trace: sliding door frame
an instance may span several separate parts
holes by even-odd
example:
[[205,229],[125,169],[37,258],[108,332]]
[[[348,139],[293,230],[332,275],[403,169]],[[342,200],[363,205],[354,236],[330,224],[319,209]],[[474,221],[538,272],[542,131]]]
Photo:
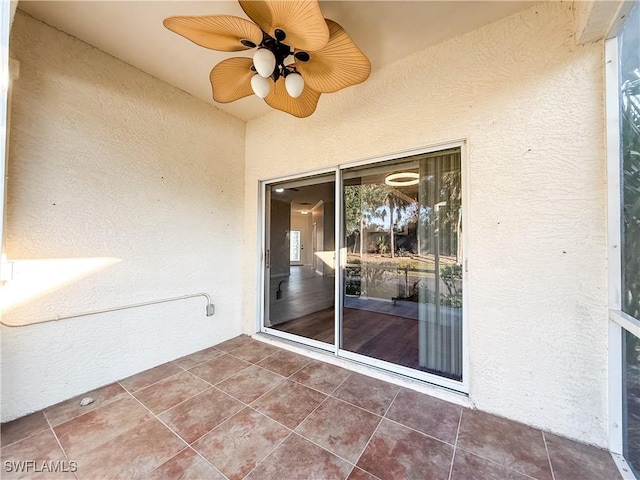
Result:
[[[469,393],[469,299],[470,271],[469,267],[470,249],[469,239],[471,211],[469,196],[469,164],[467,142],[466,138],[453,141],[410,149],[342,164],[335,167],[322,169],[264,180],[259,184],[259,250],[258,313],[256,331],[312,347],[333,352],[335,356],[356,361],[363,364],[467,394]],[[459,147],[461,159],[462,206],[463,242],[463,275],[462,282],[463,292],[462,321],[462,381],[457,381],[362,355],[342,349],[342,319],[344,283],[344,272],[342,268],[346,261],[346,250],[343,246],[343,192],[342,171],[351,168],[370,165],[416,155],[433,153]],[[284,332],[265,326],[266,313],[266,277],[268,273],[266,267],[267,211],[266,199],[267,185],[311,176],[335,173],[335,241],[334,264],[335,274],[334,293],[335,333],[333,345]]]
[[[337,190],[337,169],[332,167],[299,174],[289,175],[261,181],[259,185],[259,240],[260,244],[259,253],[259,267],[258,300],[258,314],[256,332],[264,333],[311,347],[335,353],[335,345],[315,340],[275,329],[265,325],[265,321],[268,317],[268,300],[266,291],[268,271],[267,267],[267,255],[266,242],[269,232],[269,227],[267,221],[267,214],[269,210],[267,203],[267,187],[272,184],[301,179],[308,177],[326,174],[334,174],[334,180],[336,184],[334,190]],[[334,283],[338,283],[337,275]]]
[[621,246],[623,241],[622,234],[622,173],[620,116],[619,65],[618,35],[629,13],[638,2],[622,4],[610,32],[605,41],[605,106],[607,153],[607,255],[608,287],[608,316],[609,410],[609,448],[618,467],[624,478],[635,478],[624,456],[624,416],[623,405],[625,401],[623,394],[623,337],[626,332],[640,338],[640,321],[622,311],[622,277],[623,263]]
[[338,167],[340,174],[336,177],[341,181],[336,187],[336,193],[341,195],[340,209],[336,214],[337,221],[336,227],[344,225],[342,202],[342,171],[350,168],[366,166],[416,155],[433,153],[455,148],[460,148],[461,164],[462,204],[463,246],[463,256],[462,263],[463,267],[462,290],[463,299],[462,312],[462,382],[363,355],[339,348],[341,344],[340,340],[343,299],[344,272],[342,267],[346,259],[346,250],[343,246],[342,232],[336,229],[336,245],[339,249],[337,270],[341,279],[335,283],[339,288],[335,295],[340,297],[340,303],[336,300],[336,305],[340,305],[340,309],[336,311],[336,354],[341,357],[379,368],[398,374],[420,380],[466,394],[469,394],[469,362],[468,339],[469,307],[468,303],[469,293],[469,219],[470,213],[468,193],[469,189],[468,160],[467,140],[463,139],[456,141],[403,151],[346,164],[342,164]]

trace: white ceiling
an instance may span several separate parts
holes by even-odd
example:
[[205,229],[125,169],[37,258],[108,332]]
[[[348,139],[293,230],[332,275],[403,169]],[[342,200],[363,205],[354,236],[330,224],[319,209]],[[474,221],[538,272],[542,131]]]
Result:
[[[254,96],[245,98],[229,104],[218,104],[212,100],[209,74],[213,66],[223,59],[240,54],[219,52],[200,47],[164,28],[162,22],[164,18],[175,15],[231,14],[247,18],[236,1],[156,1],[152,0],[130,1],[42,1],[20,0],[19,9],[110,54],[241,119],[250,120],[271,111],[263,101]],[[370,59],[374,70],[436,43],[474,29],[529,7],[537,2],[524,0],[508,1],[415,1],[393,0],[389,1],[352,0],[348,1],[319,1],[324,16],[341,24],[359,47]],[[252,51],[239,53],[249,56]]]

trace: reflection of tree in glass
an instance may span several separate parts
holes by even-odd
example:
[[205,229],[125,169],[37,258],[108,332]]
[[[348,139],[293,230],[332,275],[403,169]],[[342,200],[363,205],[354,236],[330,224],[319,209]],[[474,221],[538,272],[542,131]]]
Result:
[[[623,233],[622,281],[623,295],[623,310],[636,319],[640,319],[640,27],[640,4],[636,4],[628,17],[624,28],[619,37],[620,122],[621,138]],[[627,409],[625,450],[629,461],[636,471],[640,473],[640,340],[631,333],[625,333],[626,401]]]
[[[636,31],[635,40],[635,68],[629,66],[630,71],[621,73],[622,82],[621,91],[621,126],[623,181],[623,222],[624,260],[623,287],[625,292],[623,309],[633,317],[640,318],[640,68],[640,35]],[[624,57],[621,63],[621,67],[625,66]]]

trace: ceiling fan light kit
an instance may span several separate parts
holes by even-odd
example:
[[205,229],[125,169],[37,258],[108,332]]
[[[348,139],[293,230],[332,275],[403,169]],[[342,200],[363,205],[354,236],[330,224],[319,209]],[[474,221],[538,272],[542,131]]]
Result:
[[211,70],[210,77],[214,100],[220,103],[228,103],[253,94],[263,99],[271,107],[301,118],[313,114],[321,93],[331,93],[362,82],[369,77],[371,69],[369,60],[356,46],[342,27],[335,22],[323,18],[317,0],[238,0],[241,6],[253,23],[243,18],[227,15],[197,16],[174,16],[164,20],[165,27],[203,47],[226,52],[233,52],[257,48],[252,57],[233,57],[222,61]]

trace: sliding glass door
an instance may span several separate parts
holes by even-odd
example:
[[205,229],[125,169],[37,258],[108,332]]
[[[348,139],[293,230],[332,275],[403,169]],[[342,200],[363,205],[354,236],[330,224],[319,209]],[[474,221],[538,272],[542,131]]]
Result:
[[[338,355],[459,390],[465,391],[464,365],[463,292],[464,263],[461,146],[432,153],[423,153],[385,161],[373,161],[362,166],[337,168],[333,173],[266,183],[264,187],[264,309],[262,332],[332,351]],[[340,188],[336,193],[336,177]]]
[[296,339],[310,345],[333,350],[335,331],[335,271],[334,267],[335,235],[335,174],[310,177],[266,185],[265,196],[265,311],[263,328],[268,332]]
[[342,316],[340,346],[343,351],[376,360],[378,365],[402,372],[407,369],[433,374],[458,382],[462,380],[463,355],[462,348],[463,265],[461,156],[459,148],[442,152],[418,155],[393,161],[343,170],[343,266]]

